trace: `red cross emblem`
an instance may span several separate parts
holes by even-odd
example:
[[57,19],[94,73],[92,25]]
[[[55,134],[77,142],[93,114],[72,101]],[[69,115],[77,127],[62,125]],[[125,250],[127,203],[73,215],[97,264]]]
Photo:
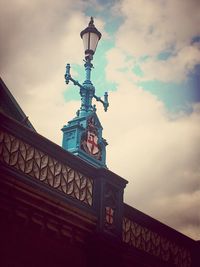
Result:
[[90,153],[94,155],[95,154],[99,152],[98,143],[98,139],[97,135],[96,135],[92,132],[88,131],[87,136],[87,145],[88,149],[90,152]]
[[110,207],[106,207],[105,210],[106,214],[105,219],[106,217],[106,222],[109,224],[113,224],[114,218],[114,210]]

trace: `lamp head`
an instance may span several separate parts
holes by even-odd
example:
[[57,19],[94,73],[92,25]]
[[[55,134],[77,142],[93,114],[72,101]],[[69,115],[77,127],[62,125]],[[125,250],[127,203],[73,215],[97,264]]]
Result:
[[94,25],[94,20],[92,16],[90,20],[90,21],[87,28],[86,28],[82,31],[81,31],[80,35],[83,40],[84,47],[85,53],[85,57],[86,61],[88,59],[92,60],[94,54],[96,50],[96,48],[101,37],[101,33],[98,31]]

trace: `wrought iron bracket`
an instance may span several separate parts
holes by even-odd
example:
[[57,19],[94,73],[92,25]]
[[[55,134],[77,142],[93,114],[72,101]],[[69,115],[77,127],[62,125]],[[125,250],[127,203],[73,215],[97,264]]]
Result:
[[108,94],[109,93],[105,92],[104,97],[104,102],[99,96],[98,98],[95,94],[94,97],[96,100],[97,101],[101,102],[102,103],[104,107],[104,111],[106,112],[108,108],[109,105],[108,100]]
[[[106,112],[108,108],[109,105],[108,100],[108,94],[106,91],[104,95],[104,100],[101,99],[101,97],[99,97],[94,94],[95,90],[93,89],[95,89],[90,80],[90,73],[91,69],[93,66],[90,61],[85,63],[86,75],[86,80],[82,86],[77,80],[73,79],[70,73],[70,64],[67,64],[66,67],[65,80],[66,84],[69,84],[70,81],[75,85],[79,87],[82,90],[90,90],[92,95],[92,99],[94,97],[95,99],[103,104],[104,110]],[[85,103],[87,102],[89,101],[85,101]],[[87,97],[87,95],[84,96]]]
[[67,64],[66,67],[65,80],[66,84],[69,84],[69,81],[72,81],[74,85],[76,85],[83,89],[84,87],[77,81],[72,78],[70,72],[70,64]]

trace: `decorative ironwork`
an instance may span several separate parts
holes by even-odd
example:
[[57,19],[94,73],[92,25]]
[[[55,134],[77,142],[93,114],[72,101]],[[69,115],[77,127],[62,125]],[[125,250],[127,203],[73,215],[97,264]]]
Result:
[[25,142],[19,139],[14,136],[3,131],[0,131],[0,161],[1,161],[29,176],[37,179],[62,192],[67,195],[72,197],[90,206],[92,205],[93,184],[93,180],[83,175],[79,172],[62,163],[39,150]]
[[164,237],[155,232],[152,231],[125,217],[123,219],[123,241],[136,248],[144,251],[152,255],[157,257],[166,262],[168,262],[180,267],[191,267],[191,255],[189,251],[185,248],[176,244],[175,242]]

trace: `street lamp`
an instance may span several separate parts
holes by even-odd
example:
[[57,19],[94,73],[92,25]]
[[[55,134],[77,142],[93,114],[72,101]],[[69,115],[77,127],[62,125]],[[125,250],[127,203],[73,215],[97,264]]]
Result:
[[90,20],[90,21],[87,28],[86,28],[82,31],[81,31],[80,35],[83,40],[83,42],[85,53],[85,57],[86,61],[88,59],[92,60],[94,54],[96,50],[96,48],[101,37],[101,33],[98,31],[94,25],[94,21],[92,16]]
[[81,102],[81,106],[76,113],[76,117],[68,122],[68,124],[63,126],[62,130],[63,132],[63,142],[62,147],[67,150],[80,157],[93,165],[97,167],[106,167],[106,149],[107,142],[102,136],[102,131],[103,129],[101,124],[96,113],[96,106],[92,104],[93,98],[97,101],[102,102],[105,112],[109,106],[108,99],[108,95],[106,91],[103,100],[99,97],[95,95],[95,88],[91,80],[91,72],[93,68],[92,60],[95,53],[96,48],[101,37],[101,33],[95,28],[93,18],[91,17],[88,27],[81,31],[80,35],[83,41],[85,58],[84,59],[85,74],[86,76],[84,81],[82,84],[77,81],[71,76],[70,71],[70,64],[67,64],[66,68],[65,79],[67,85],[71,81],[74,85],[78,86],[80,90]]
[[92,83],[91,80],[91,71],[93,67],[93,65],[91,62],[97,46],[98,42],[99,41],[101,37],[101,33],[98,31],[94,25],[94,21],[92,16],[91,18],[88,27],[81,31],[80,35],[83,40],[84,47],[85,53],[85,62],[84,66],[85,68],[86,78],[83,84],[82,85],[77,81],[73,79],[70,73],[70,64],[67,64],[66,69],[65,80],[67,85],[68,84],[70,80],[71,81],[80,88],[81,102],[81,107],[78,113],[80,117],[81,116],[85,116],[92,112],[96,112],[95,104],[93,107],[92,104],[92,99],[94,98],[102,103],[104,107],[104,109],[106,112],[109,105],[108,100],[108,94],[106,91],[104,95],[104,100],[103,100],[99,97],[95,95],[95,88]]

